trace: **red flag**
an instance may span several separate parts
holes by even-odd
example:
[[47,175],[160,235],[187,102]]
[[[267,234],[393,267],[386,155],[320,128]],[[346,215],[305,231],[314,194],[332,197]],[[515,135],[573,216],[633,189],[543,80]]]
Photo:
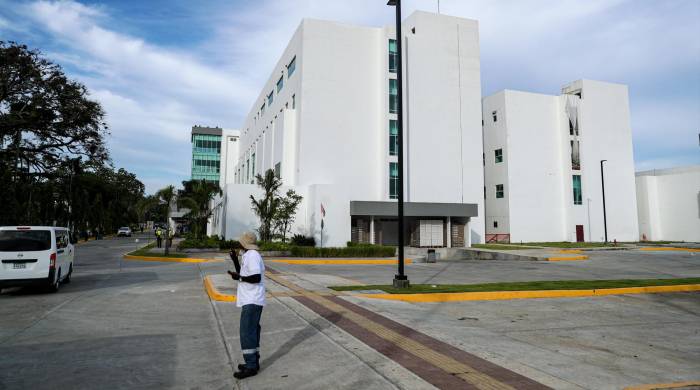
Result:
[[321,211],[322,217],[325,217],[326,213],[325,209],[322,203],[321,204]]

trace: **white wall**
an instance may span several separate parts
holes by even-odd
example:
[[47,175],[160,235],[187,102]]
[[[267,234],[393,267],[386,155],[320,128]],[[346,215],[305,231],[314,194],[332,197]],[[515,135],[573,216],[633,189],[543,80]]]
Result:
[[477,21],[424,12],[416,12],[404,21],[405,49],[404,99],[407,109],[405,120],[407,156],[406,165],[406,200],[413,202],[472,203],[478,204],[479,216],[472,219],[470,235],[473,243],[479,243],[484,241],[483,216],[484,210],[483,189],[480,64]]
[[[512,242],[561,241],[576,241],[576,225],[583,225],[585,241],[602,241],[604,237],[600,160],[606,159],[605,178],[608,240],[636,241],[638,233],[629,107],[626,86],[589,80],[580,80],[565,86],[560,96],[546,95],[512,91],[504,91],[483,99],[484,143],[486,156],[485,179],[487,190],[487,233],[510,233]],[[572,170],[570,136],[566,101],[578,108],[580,154],[581,170]],[[572,175],[580,174],[582,181],[582,205],[574,204]],[[495,184],[505,183],[505,199],[495,199]],[[504,163],[494,164],[494,149],[504,148]],[[493,228],[493,220],[507,218],[507,229]],[[492,111],[498,111],[498,123],[492,123]],[[581,100],[572,94],[582,91]]]
[[[604,240],[604,230],[602,206],[602,194],[600,168],[600,160],[606,159],[605,166],[605,186],[608,240],[635,241],[639,238],[634,173],[634,165],[628,94],[627,86],[623,85],[582,79],[564,88],[582,89],[583,93],[580,108],[580,125],[582,180],[584,204],[587,198],[591,198],[591,241],[600,241]],[[569,224],[570,236],[574,238],[573,224]]]
[[644,238],[651,241],[665,240],[680,241],[700,242],[700,166],[685,167],[641,172],[636,174],[636,185],[639,219],[639,226],[640,240]]

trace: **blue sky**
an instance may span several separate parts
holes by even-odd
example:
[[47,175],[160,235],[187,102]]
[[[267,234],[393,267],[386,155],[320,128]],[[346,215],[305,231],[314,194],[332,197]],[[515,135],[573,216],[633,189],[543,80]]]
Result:
[[[189,132],[193,124],[238,128],[302,17],[307,17],[378,26],[392,23],[393,13],[384,0],[99,1],[24,1],[0,0],[0,40],[15,40],[39,49],[50,59],[62,65],[68,74],[87,85],[93,98],[104,104],[111,133],[109,144],[115,166],[135,172],[150,191],[188,179],[190,168]],[[506,88],[557,95],[562,85],[583,78],[622,83],[629,85],[636,168],[640,170],[700,163],[700,21],[700,0],[549,0],[441,0],[441,13],[480,20],[482,88],[485,96]],[[418,9],[436,12],[437,0],[404,0],[404,15]]]

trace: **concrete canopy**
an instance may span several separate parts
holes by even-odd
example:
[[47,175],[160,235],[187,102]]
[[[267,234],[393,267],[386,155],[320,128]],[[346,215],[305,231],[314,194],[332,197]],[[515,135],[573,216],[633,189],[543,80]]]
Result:
[[[442,203],[406,202],[404,205],[404,213],[405,217],[436,216],[465,217],[474,217],[478,216],[478,209],[477,204],[467,203]],[[350,216],[386,216],[395,217],[398,212],[398,203],[385,201],[350,201]]]

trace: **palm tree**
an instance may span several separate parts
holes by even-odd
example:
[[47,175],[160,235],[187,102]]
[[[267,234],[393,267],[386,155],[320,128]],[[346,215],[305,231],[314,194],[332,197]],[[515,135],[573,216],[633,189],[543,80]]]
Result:
[[183,182],[184,190],[180,191],[177,202],[179,207],[186,208],[190,210],[185,216],[192,222],[192,230],[196,238],[201,238],[206,235],[206,225],[213,212],[210,207],[210,203],[217,194],[222,195],[223,193],[217,183],[203,180],[193,180]]
[[255,176],[257,184],[264,190],[264,197],[258,201],[251,195],[250,197],[253,210],[260,220],[260,227],[258,231],[261,241],[270,241],[272,237],[273,224],[278,211],[280,200],[278,192],[282,184],[281,180],[277,177],[272,169],[268,169],[265,173],[264,177],[259,174]]
[[168,255],[169,253],[169,241],[170,225],[168,220],[170,216],[171,210],[171,204],[175,196],[175,186],[170,185],[156,192],[156,197],[163,203],[167,205],[166,222],[165,248],[165,254]]

